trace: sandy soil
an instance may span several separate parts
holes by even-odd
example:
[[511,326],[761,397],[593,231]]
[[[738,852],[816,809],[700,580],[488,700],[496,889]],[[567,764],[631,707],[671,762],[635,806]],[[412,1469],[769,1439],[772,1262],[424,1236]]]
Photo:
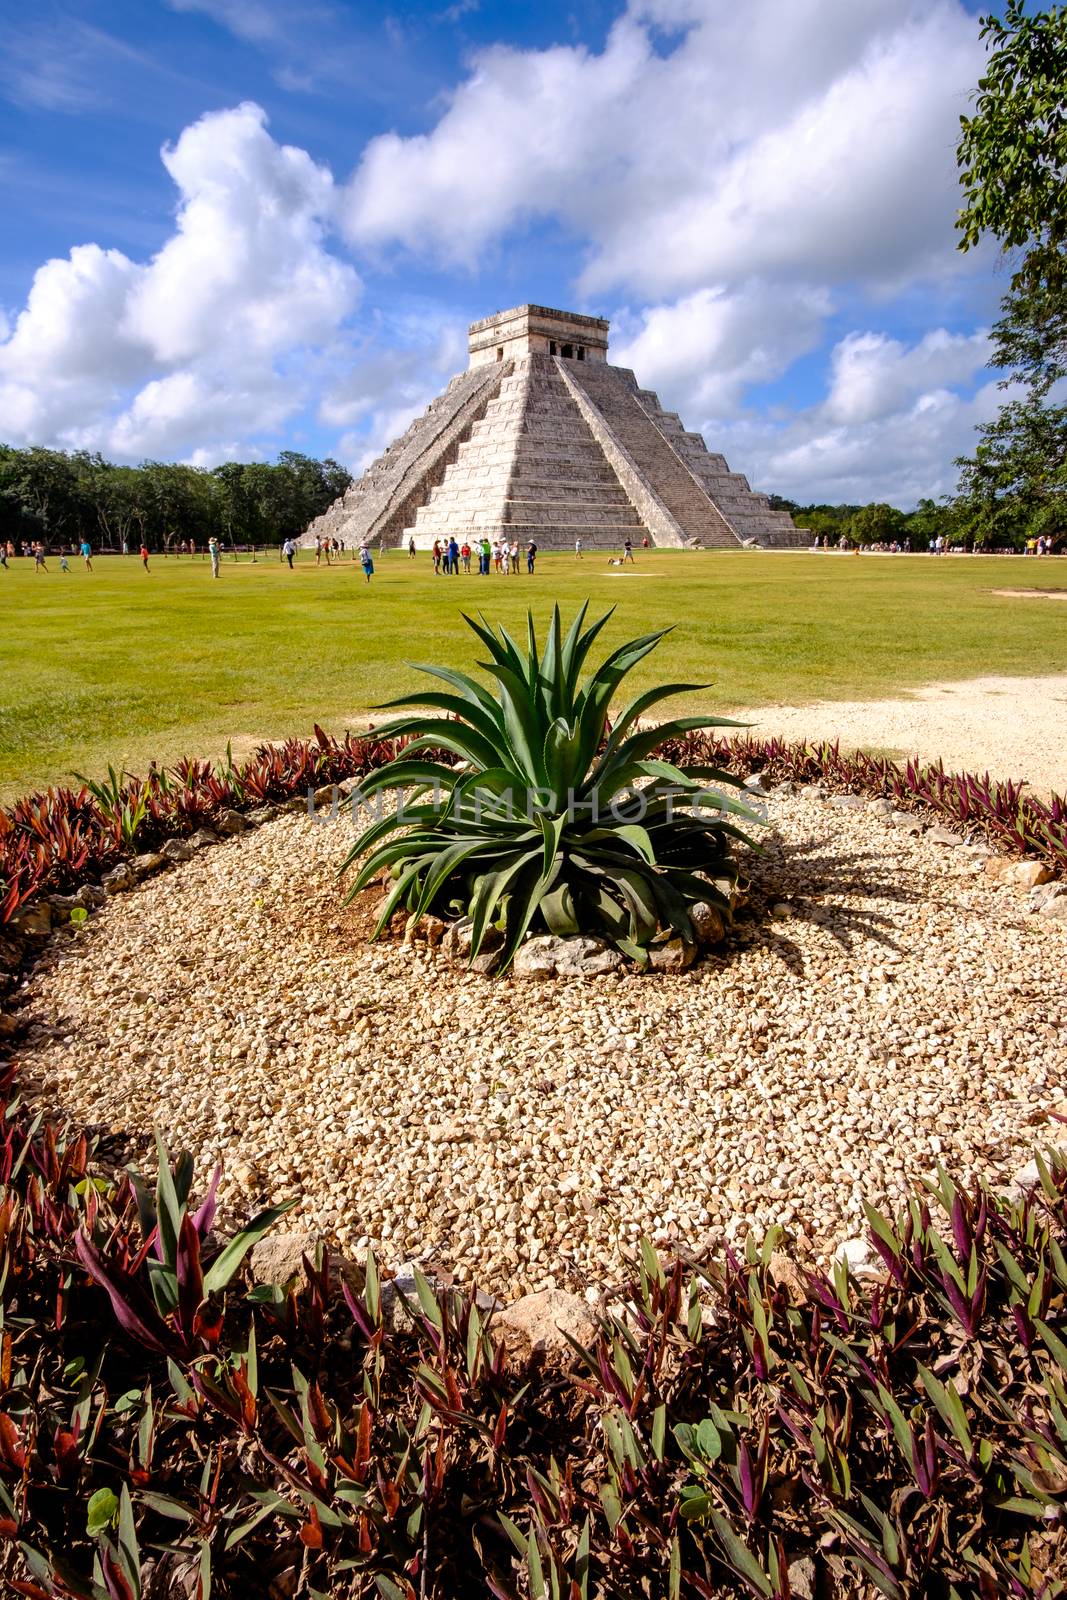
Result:
[[992,593],[1001,597],[1030,599],[1031,598],[1067,601],[1067,589],[994,589]]
[[926,685],[885,701],[816,702],[803,706],[765,706],[749,712],[743,708],[730,713],[753,724],[753,734],[840,741],[843,746],[875,748],[906,757],[916,755],[925,760],[942,759],[948,770],[990,771],[994,776],[1025,781],[1037,791],[1067,792],[1067,675],[1017,678],[994,677]]

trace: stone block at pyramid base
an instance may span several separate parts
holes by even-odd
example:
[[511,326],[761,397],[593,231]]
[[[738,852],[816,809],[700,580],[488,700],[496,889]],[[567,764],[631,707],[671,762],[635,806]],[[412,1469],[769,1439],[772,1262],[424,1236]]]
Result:
[[471,368],[453,379],[448,388],[306,533],[303,542],[342,537],[347,545],[384,540],[426,549],[440,539],[535,542],[539,549],[619,550],[625,542],[689,549],[802,548],[809,537],[736,474],[649,391],[640,389],[633,372],[607,363],[608,322],[537,306],[522,306],[471,325]]

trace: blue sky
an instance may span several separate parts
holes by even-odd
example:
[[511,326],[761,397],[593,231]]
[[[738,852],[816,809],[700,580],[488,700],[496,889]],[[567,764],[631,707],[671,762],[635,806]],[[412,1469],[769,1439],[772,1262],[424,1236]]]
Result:
[[613,353],[759,486],[803,499],[891,499],[902,505],[952,488],[952,462],[1001,399],[985,360],[1004,275],[991,250],[960,256],[954,242],[956,128],[982,64],[974,4],[953,0],[641,0],[524,6],[469,0],[386,9],[321,0],[43,0],[0,18],[0,177],[6,221],[0,251],[0,439],[98,449],[115,459],[268,457],[289,446],[363,465],[464,365],[466,322],[526,299],[610,316]]

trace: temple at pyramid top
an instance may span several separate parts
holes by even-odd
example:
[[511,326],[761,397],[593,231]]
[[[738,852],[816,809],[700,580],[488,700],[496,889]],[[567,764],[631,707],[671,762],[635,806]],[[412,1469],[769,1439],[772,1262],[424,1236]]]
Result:
[[470,368],[493,361],[510,360],[533,354],[548,355],[559,358],[607,362],[609,324],[607,320],[534,305],[522,305],[475,322],[469,328]]
[[800,547],[807,536],[714,453],[627,370],[607,361],[609,322],[603,319],[528,303],[477,321],[469,328],[469,365],[306,532],[304,543],[323,537],[343,539],[347,546],[365,541],[430,547],[436,538],[506,539],[545,548],[619,549],[625,541],[686,548]]

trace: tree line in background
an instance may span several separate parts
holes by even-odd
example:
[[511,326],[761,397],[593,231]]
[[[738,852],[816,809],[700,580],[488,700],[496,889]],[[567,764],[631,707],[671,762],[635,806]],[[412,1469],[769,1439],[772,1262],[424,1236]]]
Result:
[[166,550],[190,539],[202,547],[213,535],[226,544],[275,544],[299,534],[349,486],[352,476],[333,459],[319,461],[294,451],[283,451],[273,464],[228,462],[209,470],[183,464],[147,461],[135,466],[116,465],[89,451],[65,452],[37,447],[21,449],[0,445],[0,537],[15,542],[39,540],[74,547],[85,538],[95,547],[147,546],[152,550]]

